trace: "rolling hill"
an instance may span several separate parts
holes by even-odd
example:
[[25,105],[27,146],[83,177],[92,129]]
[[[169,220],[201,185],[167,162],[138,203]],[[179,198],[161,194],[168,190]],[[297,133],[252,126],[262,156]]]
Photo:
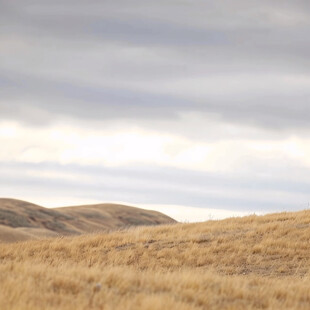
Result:
[[27,202],[19,200],[2,198],[0,201],[0,241],[4,242],[21,241],[36,238],[73,235],[79,235],[83,233],[90,233],[120,229],[132,226],[166,224],[175,222],[173,219],[161,213],[118,204],[103,204],[82,206],[66,207],[49,209]]
[[252,216],[200,223],[167,225],[152,227],[137,227],[132,229],[106,233],[39,240],[0,245],[0,310],[72,309],[76,310],[89,309],[127,309],[168,310],[172,309],[191,310],[215,309],[220,310],[285,309],[309,309],[310,297],[310,210],[293,213],[283,213],[260,216]]

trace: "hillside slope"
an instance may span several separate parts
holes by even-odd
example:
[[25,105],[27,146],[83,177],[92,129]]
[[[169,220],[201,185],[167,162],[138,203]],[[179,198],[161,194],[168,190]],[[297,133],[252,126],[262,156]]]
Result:
[[0,241],[19,241],[41,237],[64,235],[74,235],[125,228],[131,226],[165,224],[176,222],[167,216],[158,212],[140,209],[123,205],[111,204],[104,204],[84,206],[68,207],[48,209],[28,202],[12,199],[1,199],[0,200]]
[[157,309],[231,309],[309,309],[310,297],[310,210],[294,213],[284,213],[261,216],[253,216],[193,224],[181,224],[152,227],[140,227],[118,232],[34,241],[0,245],[0,277],[3,288],[0,292],[0,308],[4,310],[11,309],[144,309],[152,310]]
[[132,226],[148,225],[167,224],[176,222],[175,220],[157,211],[153,211],[117,204],[98,204],[94,205],[88,205],[58,208],[52,209],[60,213],[68,218],[67,223],[73,226],[77,230],[83,232],[92,232],[102,230],[102,225],[106,229],[117,229]]
[[29,235],[26,233],[13,228],[8,226],[0,225],[0,242],[11,242],[22,241],[30,239]]

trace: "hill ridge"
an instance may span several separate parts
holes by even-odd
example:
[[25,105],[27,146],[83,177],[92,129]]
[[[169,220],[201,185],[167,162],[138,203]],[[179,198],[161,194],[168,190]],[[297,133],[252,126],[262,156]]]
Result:
[[[6,238],[15,240],[16,241],[30,239],[36,236],[36,231],[40,236],[73,235],[79,235],[83,233],[89,233],[119,229],[125,228],[130,226],[149,225],[167,224],[176,222],[175,220],[159,212],[141,209],[136,207],[119,204],[111,204],[107,203],[99,204],[73,206],[53,208],[46,208],[36,204],[21,200],[9,198],[0,198],[0,241],[6,241]],[[15,236],[15,238],[7,237],[10,232]]]

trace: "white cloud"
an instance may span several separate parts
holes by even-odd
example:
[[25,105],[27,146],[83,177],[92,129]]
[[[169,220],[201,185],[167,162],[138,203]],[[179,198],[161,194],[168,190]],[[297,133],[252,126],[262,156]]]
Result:
[[[216,220],[223,219],[231,217],[239,217],[249,215],[254,213],[252,212],[247,212],[227,210],[223,209],[207,208],[200,208],[192,207],[177,205],[161,205],[151,204],[147,205],[143,204],[139,204],[137,206],[145,209],[158,211],[163,213],[171,217],[180,222],[201,222],[211,220]],[[258,212],[257,215],[258,215],[263,213]]]
[[[254,140],[245,138],[236,140],[224,139],[217,141],[190,140],[185,137],[151,131],[135,127],[113,131],[107,127],[101,130],[90,129],[61,125],[39,128],[25,127],[15,123],[6,122],[0,124],[0,141],[5,147],[0,149],[0,161],[12,161],[33,163],[46,162],[56,162],[64,164],[98,165],[115,167],[133,165],[153,165],[213,172],[246,173],[254,173],[261,169],[261,163],[279,163],[310,167],[310,140],[296,137],[289,137],[285,139],[271,140],[258,139]],[[210,130],[214,130],[211,126]]]

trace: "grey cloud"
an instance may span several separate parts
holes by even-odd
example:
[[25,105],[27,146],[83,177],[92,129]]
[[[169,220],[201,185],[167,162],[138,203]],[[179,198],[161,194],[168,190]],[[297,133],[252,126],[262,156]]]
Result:
[[[6,195],[18,196],[22,193],[35,196],[35,193],[43,194],[47,197],[55,196],[107,201],[121,201],[144,204],[150,203],[157,204],[170,204],[194,206],[204,208],[211,208],[260,212],[268,212],[288,210],[298,210],[307,207],[310,186],[309,171],[304,171],[304,179],[299,180],[280,177],[276,178],[241,176],[233,176],[210,173],[196,172],[169,168],[139,167],[107,168],[92,166],[61,165],[54,163],[35,164],[17,163],[7,163],[0,163],[2,173],[0,177],[1,190],[0,195]],[[47,172],[52,171],[54,176],[49,178]],[[62,173],[59,177],[55,177],[55,173]],[[67,180],[64,175],[72,176]],[[40,176],[41,172],[45,172],[45,176]]]
[[99,120],[132,119],[146,125],[146,120],[152,119],[152,126],[158,127],[154,120],[167,120],[178,119],[181,113],[192,112],[218,115],[223,122],[227,121],[236,124],[242,122],[255,126],[262,126],[275,129],[307,128],[309,124],[310,110],[310,90],[296,94],[263,93],[252,96],[251,94],[241,95],[237,98],[221,98],[221,96],[206,96],[206,102],[201,98],[197,99],[183,98],[179,95],[160,94],[117,88],[105,88],[96,86],[27,77],[17,79],[13,82],[4,78],[0,80],[2,87],[2,99],[0,103],[0,114],[2,119],[18,119],[23,122],[44,124],[62,116],[98,121]]
[[[58,116],[65,115],[72,117],[100,120],[123,118],[153,118],[168,119],[172,117],[177,117],[177,111],[192,110],[193,106],[190,101],[180,98],[167,95],[151,94],[141,91],[132,91],[124,89],[118,89],[97,87],[80,84],[76,85],[69,83],[50,80],[27,78],[11,81],[2,78],[3,82],[11,91],[3,91],[4,99],[6,95],[8,104],[0,102],[0,117],[6,119],[13,119],[17,117],[22,121],[27,119],[38,124],[48,121]],[[20,95],[15,97],[16,101],[10,101],[10,92],[15,90]],[[29,102],[28,108],[21,104],[24,100]],[[27,108],[32,116],[27,116]],[[176,105],[179,109],[174,109]],[[44,114],[45,110],[49,114]],[[34,115],[36,110],[37,117]]]
[[[177,119],[181,113],[194,112],[204,114],[212,113],[224,122],[230,122],[277,130],[301,128],[308,129],[310,90],[307,84],[296,89],[288,82],[273,88],[271,75],[282,76],[303,77],[310,80],[310,64],[309,59],[310,43],[307,39],[310,28],[310,7],[307,1],[282,1],[278,3],[267,1],[194,1],[157,1],[152,3],[148,1],[81,1],[1,1],[1,15],[0,38],[4,43],[0,51],[1,98],[0,105],[1,119],[14,118],[27,123],[52,121],[62,116],[92,121],[125,118],[142,124],[144,119]],[[194,89],[186,94],[168,86],[181,78],[196,81],[230,75],[231,80],[238,80],[241,74],[246,75],[253,86],[249,91],[246,84],[239,92],[224,96],[227,91],[222,84],[222,93],[208,93],[198,94]],[[98,52],[110,50],[108,61]],[[213,87],[201,81],[201,88],[206,89]],[[167,88],[164,92],[159,81],[165,81]],[[129,48],[133,49],[132,54],[121,53]],[[266,86],[256,75],[266,79]]]

